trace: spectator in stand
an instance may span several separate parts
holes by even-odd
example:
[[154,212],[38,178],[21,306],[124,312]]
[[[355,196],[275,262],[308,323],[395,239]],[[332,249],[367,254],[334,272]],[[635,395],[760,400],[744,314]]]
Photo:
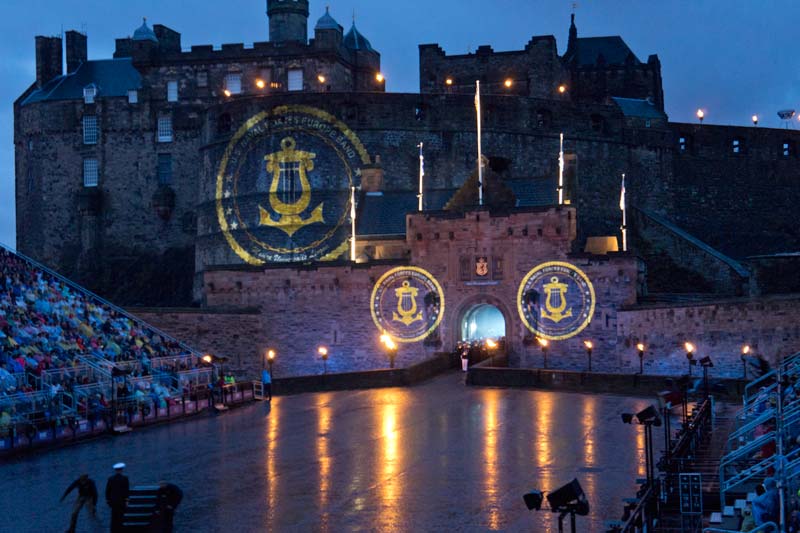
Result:
[[60,500],[62,502],[72,490],[78,488],[78,496],[73,507],[71,517],[70,526],[66,533],[75,533],[79,514],[84,505],[88,505],[91,517],[96,517],[96,505],[98,497],[96,485],[94,481],[88,477],[88,474],[82,474],[79,478],[74,481],[65,491]]
[[773,522],[778,523],[780,511],[779,508],[779,496],[776,483],[773,478],[768,478],[764,481],[763,488],[757,490],[758,495],[753,499],[752,504],[754,520],[757,527],[769,522]]

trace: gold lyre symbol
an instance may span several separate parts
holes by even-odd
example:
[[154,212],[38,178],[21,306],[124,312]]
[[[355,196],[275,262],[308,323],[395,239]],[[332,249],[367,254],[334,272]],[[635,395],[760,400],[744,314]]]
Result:
[[[572,316],[572,309],[566,310],[567,304],[565,297],[568,288],[567,284],[559,282],[557,277],[551,277],[551,282],[543,285],[545,293],[545,305],[546,311],[542,310],[541,313],[542,318],[545,318],[557,323],[564,319]],[[559,303],[554,304],[554,300]]]
[[409,281],[404,281],[401,288],[395,289],[395,293],[398,299],[397,304],[397,312],[393,312],[393,320],[403,323],[407,326],[416,321],[423,320],[423,312],[417,312],[417,305],[416,298],[418,293],[418,289],[410,286]]
[[[311,199],[311,189],[306,172],[313,170],[316,154],[295,149],[296,143],[292,137],[286,137],[281,142],[281,151],[265,156],[267,173],[272,172],[272,180],[269,191],[269,202],[271,207],[279,216],[277,221],[273,221],[268,211],[259,205],[260,217],[260,225],[278,228],[290,236],[303,227],[317,222],[324,223],[323,214],[323,202],[314,208],[311,214],[305,220],[300,216],[309,206]],[[296,201],[291,201],[296,194],[296,185],[299,181],[300,195]],[[279,199],[279,185],[282,185],[280,193],[284,199]]]

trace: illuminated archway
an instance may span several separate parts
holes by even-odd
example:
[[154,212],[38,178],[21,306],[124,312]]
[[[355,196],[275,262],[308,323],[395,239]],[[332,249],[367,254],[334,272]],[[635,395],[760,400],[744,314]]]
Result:
[[460,340],[472,341],[490,338],[497,339],[506,336],[507,332],[505,317],[498,307],[487,303],[480,303],[471,307],[464,313],[459,325]]

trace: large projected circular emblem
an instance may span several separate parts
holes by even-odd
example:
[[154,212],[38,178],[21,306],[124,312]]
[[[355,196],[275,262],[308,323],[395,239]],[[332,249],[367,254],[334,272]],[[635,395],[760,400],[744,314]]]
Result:
[[376,282],[371,295],[371,311],[374,322],[380,331],[389,335],[399,342],[415,342],[425,339],[440,323],[444,313],[445,304],[443,290],[433,275],[423,269],[416,267],[397,267],[385,273]]
[[518,290],[517,303],[519,314],[523,322],[530,331],[540,337],[551,340],[562,340],[577,335],[591,322],[595,306],[595,295],[593,286],[584,272],[567,262],[544,262],[537,266],[524,277]]
[[225,151],[217,173],[215,196],[218,222],[227,241],[236,254],[249,264],[259,265],[269,262],[325,260],[336,258],[348,248],[348,218],[350,214],[350,190],[360,176],[362,166],[370,163],[369,155],[355,134],[336,118],[321,110],[307,106],[287,105],[257,114],[251,118],[234,134]]

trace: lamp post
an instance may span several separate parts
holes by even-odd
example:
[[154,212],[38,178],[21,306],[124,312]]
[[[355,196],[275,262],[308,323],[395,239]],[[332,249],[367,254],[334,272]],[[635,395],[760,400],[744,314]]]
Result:
[[493,339],[489,338],[488,337],[485,341],[485,345],[490,354],[492,367],[493,365],[494,367],[494,357],[495,351],[498,345]]
[[385,346],[389,359],[390,364],[390,368],[393,369],[398,348],[398,346],[388,334],[381,334],[380,339],[381,343]]
[[544,368],[547,369],[547,356],[549,341],[546,339],[539,337],[538,336],[537,341],[541,348],[543,356],[544,364]]
[[636,346],[640,363],[640,374],[643,375],[643,361],[645,350],[645,345],[642,343],[638,343]]
[[751,349],[749,345],[746,344],[741,347],[741,356],[740,356],[743,366],[743,379],[747,380],[747,365],[746,358],[749,353]]
[[273,365],[276,354],[275,350],[271,349],[269,349],[267,353],[267,361],[269,369],[269,373],[271,378],[274,377],[273,374]]
[[754,114],[751,118],[754,126],[757,126],[759,118],[758,115]]
[[695,346],[689,342],[685,342],[684,347],[686,352],[686,356],[689,364],[689,376],[692,377],[692,367],[696,364],[694,360],[694,356]]
[[327,374],[327,369],[328,351],[327,347],[323,346],[319,346],[317,350],[323,361],[324,369],[324,374]]
[[696,112],[696,115],[700,123],[702,125],[705,115],[704,111],[702,109],[698,109]]
[[590,340],[584,340],[584,345],[586,349],[587,356],[588,362],[588,371],[591,372],[592,370],[592,360],[593,342]]

